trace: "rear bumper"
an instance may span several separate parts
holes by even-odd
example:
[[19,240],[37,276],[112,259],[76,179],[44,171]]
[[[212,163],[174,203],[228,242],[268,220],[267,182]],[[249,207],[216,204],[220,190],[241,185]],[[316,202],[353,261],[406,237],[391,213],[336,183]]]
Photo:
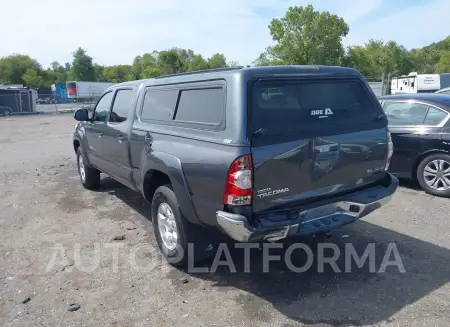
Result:
[[273,213],[269,213],[258,218],[258,221],[254,227],[246,217],[238,214],[229,213],[224,211],[217,211],[216,216],[217,222],[224,232],[233,239],[240,242],[256,242],[265,240],[274,241],[295,235],[306,235],[331,230],[353,222],[358,219],[363,217],[380,208],[389,202],[399,183],[397,178],[387,173],[385,179],[381,184],[340,196],[302,206],[296,209]]

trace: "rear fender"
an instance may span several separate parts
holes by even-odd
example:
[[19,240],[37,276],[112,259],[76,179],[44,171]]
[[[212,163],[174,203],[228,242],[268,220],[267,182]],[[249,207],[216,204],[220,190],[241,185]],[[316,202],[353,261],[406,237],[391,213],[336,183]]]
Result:
[[142,158],[141,167],[141,173],[136,182],[142,194],[144,194],[144,177],[148,171],[153,170],[159,171],[169,176],[172,186],[178,201],[181,212],[188,221],[195,224],[201,224],[192,202],[191,193],[189,186],[184,175],[180,160],[175,156],[162,152],[152,152]]

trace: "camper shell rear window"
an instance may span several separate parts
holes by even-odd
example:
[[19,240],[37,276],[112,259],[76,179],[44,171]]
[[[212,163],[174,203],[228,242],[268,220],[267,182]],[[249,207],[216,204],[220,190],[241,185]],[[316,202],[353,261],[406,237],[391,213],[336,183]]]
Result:
[[360,81],[356,79],[329,78],[325,79],[309,80],[304,79],[292,80],[263,80],[254,83],[251,90],[251,101],[249,118],[250,122],[249,126],[251,134],[262,129],[272,134],[296,132],[303,129],[319,128],[320,129],[338,125],[348,125],[355,124],[373,119],[379,114],[371,96]]

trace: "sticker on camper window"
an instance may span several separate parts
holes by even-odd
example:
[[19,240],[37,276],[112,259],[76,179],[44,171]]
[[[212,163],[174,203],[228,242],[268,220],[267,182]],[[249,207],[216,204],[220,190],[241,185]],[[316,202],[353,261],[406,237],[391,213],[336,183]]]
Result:
[[318,116],[320,118],[325,118],[329,116],[329,115],[333,115],[333,111],[329,108],[325,108],[327,109],[316,109],[311,111],[311,116]]

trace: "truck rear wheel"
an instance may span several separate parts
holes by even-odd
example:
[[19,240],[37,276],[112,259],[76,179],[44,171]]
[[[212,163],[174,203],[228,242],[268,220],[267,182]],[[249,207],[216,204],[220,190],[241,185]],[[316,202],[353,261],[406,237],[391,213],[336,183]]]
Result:
[[186,266],[191,259],[191,263],[193,263],[205,260],[211,258],[215,253],[216,245],[212,242],[208,244],[207,230],[200,226],[194,225],[190,223],[182,216],[175,193],[173,191],[171,185],[165,185],[157,188],[152,200],[152,219],[154,231],[159,248],[167,261],[174,266]]
[[87,160],[85,159],[80,146],[77,150],[77,163],[80,180],[83,186],[87,189],[91,190],[98,189],[100,185],[100,172],[94,168],[89,166]]

